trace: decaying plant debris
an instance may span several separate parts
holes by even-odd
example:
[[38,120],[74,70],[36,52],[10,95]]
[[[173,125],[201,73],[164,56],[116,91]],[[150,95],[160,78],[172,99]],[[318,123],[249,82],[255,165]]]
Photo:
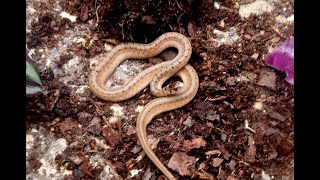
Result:
[[[87,86],[88,75],[92,67],[114,46],[125,41],[148,43],[152,41],[164,32],[175,31],[186,35],[191,41],[193,49],[192,57],[189,62],[196,70],[200,79],[200,88],[195,98],[185,107],[157,116],[148,127],[149,140],[161,161],[180,179],[264,179],[273,177],[275,179],[293,179],[293,117],[294,100],[293,87],[285,81],[286,74],[266,66],[266,58],[269,52],[293,35],[293,23],[285,18],[293,15],[293,2],[284,0],[272,2],[273,7],[272,13],[268,12],[247,17],[240,17],[239,10],[242,5],[247,5],[256,1],[234,0],[215,1],[205,0],[162,0],[158,1],[102,0],[41,1],[27,0],[27,46],[32,57],[36,62],[45,91],[40,96],[27,98],[27,178],[88,179],[107,179],[112,177],[116,179],[155,179],[163,175],[144,154],[137,141],[135,129],[135,122],[140,108],[154,98],[147,88],[131,99],[117,104],[103,101],[93,96]],[[133,61],[119,69],[120,74],[125,74],[129,78],[147,65],[142,61]],[[76,22],[71,17],[67,18],[62,12],[75,16]],[[164,55],[155,58],[149,62],[163,59]],[[121,80],[115,77],[113,82],[121,84]],[[62,147],[55,152],[53,144]]]

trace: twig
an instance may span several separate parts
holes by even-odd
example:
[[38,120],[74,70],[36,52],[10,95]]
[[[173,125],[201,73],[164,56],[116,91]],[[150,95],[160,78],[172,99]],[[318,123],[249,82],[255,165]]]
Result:
[[204,100],[207,101],[205,100],[211,101],[215,101],[222,100],[227,98],[227,96],[221,96],[217,98],[214,98],[208,97]]
[[223,103],[231,107],[231,109],[234,109],[234,106],[230,103],[226,101],[223,101]]
[[176,3],[179,9],[183,11],[183,9],[182,9],[177,1],[178,0],[175,0]]
[[257,35],[254,35],[250,41],[251,42],[256,38],[260,36],[260,34],[255,34]]
[[250,127],[249,126],[248,122],[249,121],[245,120],[245,129],[246,129],[252,132],[252,133],[256,133],[256,131]]
[[286,38],[280,33],[279,29],[274,26],[271,26],[271,29],[279,36],[284,39]]
[[249,166],[250,164],[242,160],[238,161],[240,163],[245,164],[243,165]]
[[99,19],[98,10],[100,7],[100,5],[99,5],[96,10],[96,13],[97,23],[99,23]]
[[226,134],[231,134],[217,127],[214,128]]
[[238,158],[233,155],[231,155],[232,159],[234,159],[238,161],[238,163],[241,163],[247,166],[251,165],[250,164],[246,162],[241,159]]

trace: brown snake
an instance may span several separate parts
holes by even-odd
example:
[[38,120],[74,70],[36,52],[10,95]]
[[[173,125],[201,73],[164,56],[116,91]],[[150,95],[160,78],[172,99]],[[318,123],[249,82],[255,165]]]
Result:
[[[187,37],[179,33],[173,32],[169,32],[162,35],[152,42],[148,44],[128,43],[123,43],[113,48],[108,54],[104,60],[99,63],[91,73],[89,79],[89,86],[92,92],[98,97],[105,100],[115,102],[123,101],[132,97],[150,84],[151,93],[157,97],[159,97],[146,104],[139,114],[137,119],[136,128],[138,139],[144,151],[153,162],[170,180],[175,178],[171,173],[161,162],[147,143],[147,135],[146,130],[147,126],[156,115],[182,107],[191,101],[195,96],[197,92],[199,84],[199,81],[197,73],[191,65],[187,64],[191,56],[192,52],[191,44]],[[114,71],[120,63],[129,58],[142,59],[153,57],[157,55],[164,50],[171,47],[178,49],[178,55],[173,59],[169,61],[165,61],[150,67],[141,72],[129,82],[120,87],[114,88],[105,87],[105,83],[108,78]],[[180,77],[183,83],[183,86],[174,90],[162,87],[165,81],[171,77],[176,76]]]

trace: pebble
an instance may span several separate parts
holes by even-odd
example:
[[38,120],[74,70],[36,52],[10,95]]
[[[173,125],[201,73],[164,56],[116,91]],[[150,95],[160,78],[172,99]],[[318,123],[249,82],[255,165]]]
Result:
[[258,80],[258,85],[263,86],[270,87],[268,88],[275,89],[276,85],[275,82],[276,84],[276,76],[274,72],[266,72],[262,73],[262,74],[259,81]]
[[232,86],[236,85],[236,78],[234,77],[228,77],[226,83],[227,85]]
[[252,35],[246,34],[243,36],[243,39],[247,41],[251,40],[252,37],[250,36]]

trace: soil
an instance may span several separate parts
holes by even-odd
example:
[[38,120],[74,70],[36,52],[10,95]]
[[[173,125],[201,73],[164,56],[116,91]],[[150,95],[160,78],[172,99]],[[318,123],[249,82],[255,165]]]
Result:
[[[293,35],[293,23],[276,23],[276,16],[281,15],[288,17],[293,14],[293,1],[283,0],[273,2],[274,8],[272,13],[253,14],[246,18],[239,16],[239,6],[255,2],[244,0],[222,0],[218,1],[202,0],[162,0],[158,1],[102,0],[43,1],[27,0],[27,48],[37,67],[45,89],[43,95],[27,98],[26,132],[35,139],[27,151],[27,178],[40,176],[39,168],[45,165],[41,159],[50,147],[49,136],[52,141],[63,138],[67,145],[60,154],[54,156],[51,163],[55,170],[49,179],[66,169],[69,173],[61,175],[59,179],[165,179],[163,175],[144,154],[137,140],[135,129],[135,124],[138,113],[137,108],[144,106],[154,98],[147,88],[132,98],[117,104],[101,100],[93,95],[87,85],[88,75],[95,64],[113,47],[122,42],[150,43],[162,34],[171,31],[180,32],[190,39],[193,49],[192,58],[188,61],[197,71],[200,82],[199,90],[195,98],[184,107],[158,115],[149,125],[147,131],[151,142],[155,143],[154,151],[163,163],[167,166],[172,157],[182,153],[192,164],[185,171],[168,168],[178,179],[293,179],[294,149],[294,87],[285,81],[285,73],[274,69],[266,64],[267,55],[276,47]],[[216,40],[220,38],[215,31],[228,32],[232,26],[239,37],[232,43],[220,43]],[[127,79],[133,76],[145,66],[140,61],[129,65]],[[77,17],[76,21],[61,16],[62,10]],[[122,84],[114,77],[114,84]],[[36,141],[43,142],[41,146],[36,146]],[[135,71],[136,64],[139,68]]]

